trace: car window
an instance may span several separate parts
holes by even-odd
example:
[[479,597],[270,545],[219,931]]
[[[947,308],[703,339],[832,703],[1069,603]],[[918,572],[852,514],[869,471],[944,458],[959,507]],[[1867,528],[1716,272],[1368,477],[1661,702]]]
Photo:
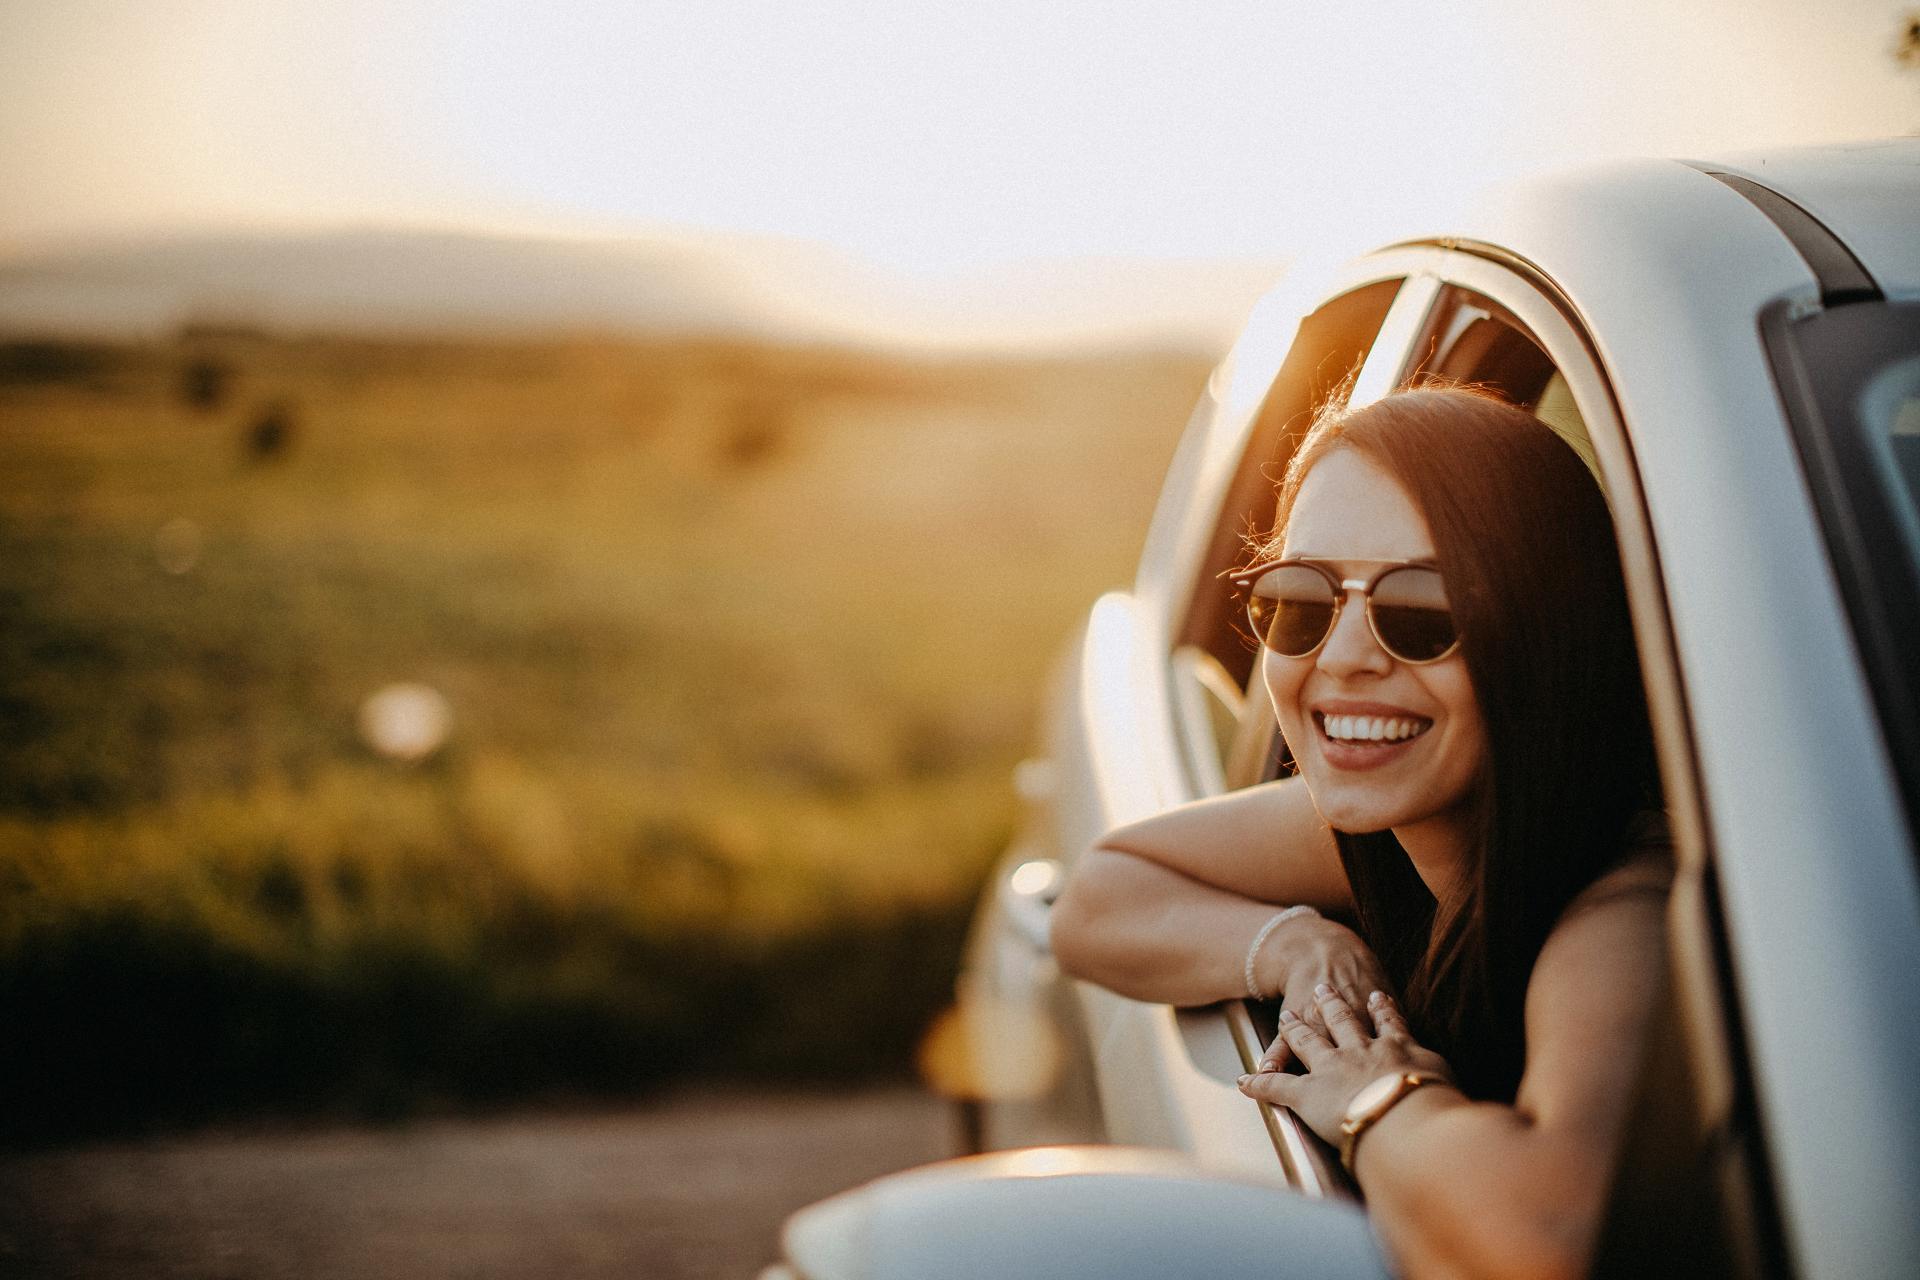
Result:
[[1880,725],[1895,765],[1910,819],[1920,821],[1920,644],[1920,302],[1859,302],[1797,318],[1779,308],[1762,323],[1776,377],[1808,476],[1880,716]]
[[[1602,1251],[1603,1265],[1656,1256],[1648,1247],[1697,1265],[1699,1276],[1764,1273],[1763,1258],[1776,1252],[1766,1159],[1744,1067],[1743,1037],[1729,995],[1725,941],[1710,864],[1695,860],[1696,876],[1675,889],[1673,990],[1656,1021],[1630,1127],[1625,1160]],[[1621,506],[1639,501],[1630,452],[1593,346],[1549,288],[1463,254],[1460,280],[1498,280],[1514,290],[1505,303],[1462,283],[1438,289],[1400,376],[1404,382],[1428,375],[1488,387],[1538,415],[1578,452],[1615,502],[1636,614],[1647,608],[1656,630],[1665,631],[1664,599],[1643,510]],[[1210,654],[1247,694],[1222,773],[1228,786],[1240,786],[1282,775],[1291,767],[1265,694],[1248,686],[1254,648],[1236,623],[1238,605],[1211,575],[1202,575],[1197,591],[1216,594],[1211,612],[1196,597],[1182,641]],[[1245,531],[1271,527],[1276,483],[1308,418],[1309,403],[1294,403],[1283,425],[1269,419],[1256,435],[1221,520],[1238,537],[1216,539],[1212,562],[1224,567],[1243,551]],[[1892,473],[1911,479],[1916,388],[1903,381],[1878,414]],[[1672,661],[1654,656],[1647,668],[1670,718],[1685,716]],[[1605,453],[1624,492],[1617,496],[1597,458]],[[1668,1225],[1653,1240],[1642,1229],[1656,1211]],[[1273,1033],[1258,1005],[1248,1007],[1263,1038]],[[1697,796],[1682,797],[1686,814],[1697,812]],[[1607,431],[1608,449],[1597,449],[1594,433]]]
[[1376,281],[1331,299],[1307,316],[1257,414],[1248,443],[1223,499],[1188,608],[1177,632],[1169,669],[1177,726],[1195,795],[1216,792],[1235,782],[1237,755],[1266,750],[1265,739],[1249,743],[1244,721],[1267,700],[1243,697],[1253,666],[1254,647],[1240,619],[1239,607],[1217,575],[1245,563],[1249,535],[1271,527],[1275,503],[1275,482],[1316,411],[1343,386],[1368,355],[1402,283],[1398,278]]
[[1464,288],[1450,288],[1443,293],[1424,346],[1429,353],[1416,374],[1491,387],[1513,403],[1529,409],[1571,445],[1597,477],[1599,472],[1586,424],[1575,401],[1569,381],[1531,331],[1507,309],[1486,296]]
[[[1434,378],[1489,387],[1511,401],[1531,410],[1565,439],[1599,477],[1588,429],[1566,377],[1531,330],[1499,302],[1472,290],[1451,286],[1439,292],[1411,349],[1413,355],[1402,375],[1403,382]],[[1290,760],[1264,696],[1251,687],[1252,672],[1234,672],[1247,690],[1234,740],[1226,746],[1225,776],[1231,785],[1246,785],[1290,772]],[[1274,515],[1275,484],[1299,436],[1291,434],[1282,437],[1283,448],[1268,456],[1256,473],[1267,491],[1250,528],[1269,529]],[[1242,628],[1235,632],[1238,651],[1250,655],[1254,647]]]

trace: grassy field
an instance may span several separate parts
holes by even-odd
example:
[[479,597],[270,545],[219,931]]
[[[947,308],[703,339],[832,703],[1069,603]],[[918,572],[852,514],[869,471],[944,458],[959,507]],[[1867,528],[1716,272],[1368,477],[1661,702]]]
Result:
[[[392,343],[199,332],[141,347],[0,346],[0,991],[5,1139],[43,1140],[264,1111],[379,1113],[555,1092],[628,1093],[685,1073],[835,1078],[903,1071],[922,1026],[946,999],[969,901],[1012,821],[1007,772],[1026,744],[1037,684],[1080,609],[1130,570],[1164,463],[1206,372],[1203,359],[1143,353],[1024,361],[922,360],[718,342]],[[398,681],[428,686],[451,712],[445,744],[412,763],[381,755],[359,728],[368,697]]]

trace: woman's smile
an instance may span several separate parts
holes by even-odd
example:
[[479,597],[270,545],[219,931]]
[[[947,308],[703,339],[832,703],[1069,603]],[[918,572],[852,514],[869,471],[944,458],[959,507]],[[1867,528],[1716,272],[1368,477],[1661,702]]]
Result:
[[1367,770],[1387,765],[1410,753],[1421,738],[1433,727],[1433,719],[1404,708],[1375,702],[1334,699],[1315,706],[1310,713],[1326,762],[1336,769]]

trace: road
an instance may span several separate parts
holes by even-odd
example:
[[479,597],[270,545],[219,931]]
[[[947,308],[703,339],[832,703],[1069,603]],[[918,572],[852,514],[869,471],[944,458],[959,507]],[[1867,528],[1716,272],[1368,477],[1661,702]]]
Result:
[[0,1275],[84,1279],[139,1276],[160,1280],[528,1278],[534,1280],[749,1278],[776,1255],[778,1225],[790,1210],[868,1178],[950,1154],[954,1133],[943,1105],[919,1090],[904,1087],[845,1094],[686,1093],[623,1110],[430,1121],[404,1127],[217,1133],[0,1157]]

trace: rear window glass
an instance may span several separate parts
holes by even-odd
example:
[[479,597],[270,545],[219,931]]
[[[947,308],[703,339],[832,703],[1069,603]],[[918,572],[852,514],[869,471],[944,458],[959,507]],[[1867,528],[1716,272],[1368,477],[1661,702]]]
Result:
[[1896,359],[1873,375],[1860,391],[1858,414],[1869,442],[1877,474],[1873,479],[1888,492],[1908,559],[1920,559],[1920,352]]
[[1883,730],[1900,775],[1910,822],[1920,817],[1920,304],[1874,301],[1851,302],[1796,319],[1777,309],[1763,325],[1782,398],[1787,407],[1881,717]]

